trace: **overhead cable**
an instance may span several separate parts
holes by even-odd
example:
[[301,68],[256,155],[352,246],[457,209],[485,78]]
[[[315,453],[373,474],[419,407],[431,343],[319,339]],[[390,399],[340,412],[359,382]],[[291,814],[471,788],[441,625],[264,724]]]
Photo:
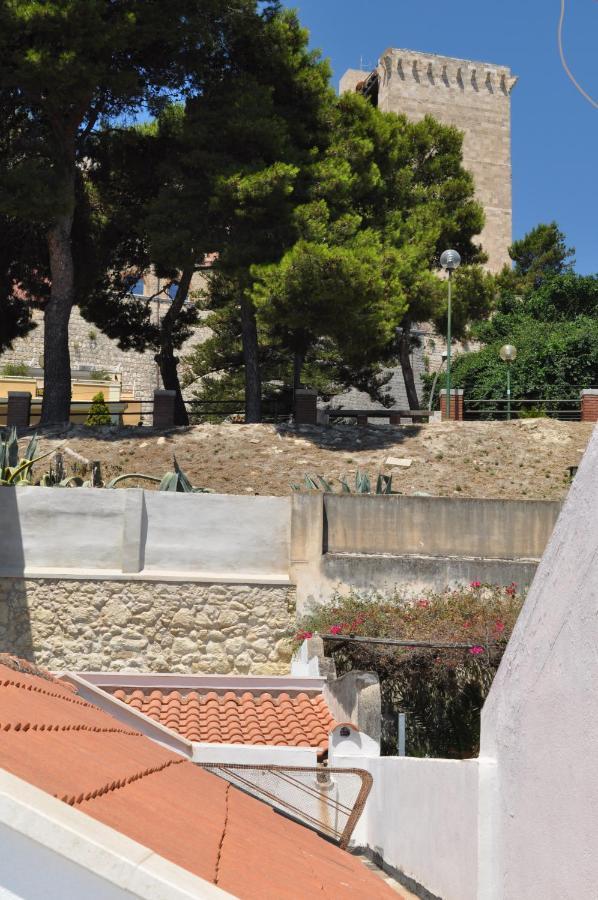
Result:
[[563,67],[568,77],[575,87],[581,94],[593,107],[598,109],[598,102],[592,96],[587,93],[574,76],[567,62],[564,50],[563,41],[563,33],[566,8],[566,0],[561,0],[561,10],[557,33],[559,52]]

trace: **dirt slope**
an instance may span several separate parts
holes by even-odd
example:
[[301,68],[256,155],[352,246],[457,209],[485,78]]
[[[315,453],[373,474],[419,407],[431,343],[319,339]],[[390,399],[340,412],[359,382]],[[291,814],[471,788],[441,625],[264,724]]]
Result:
[[[204,486],[221,493],[289,494],[291,482],[301,481],[306,472],[335,479],[342,475],[353,478],[356,469],[393,474],[393,488],[408,494],[423,492],[433,495],[473,497],[534,498],[557,499],[566,495],[569,482],[567,467],[578,464],[592,432],[591,424],[557,422],[543,418],[509,422],[435,424],[394,428],[387,426],[335,426],[318,428],[260,425],[207,424],[161,434],[145,429],[126,429],[93,435],[79,426],[63,434],[41,435],[42,449],[63,444],[88,460],[100,460],[105,480],[123,472],[142,472],[160,476],[170,469],[173,453],[195,486]],[[411,465],[404,468],[392,463],[398,459],[412,459]],[[69,472],[79,463],[67,454],[65,458]]]

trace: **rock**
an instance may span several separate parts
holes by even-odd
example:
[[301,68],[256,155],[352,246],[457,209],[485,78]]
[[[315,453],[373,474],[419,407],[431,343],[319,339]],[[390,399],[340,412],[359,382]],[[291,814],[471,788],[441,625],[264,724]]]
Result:
[[246,642],[244,638],[237,636],[226,640],[225,647],[227,654],[233,655],[235,657],[239,656],[246,648]]
[[128,608],[121,602],[114,600],[110,600],[103,607],[101,615],[103,620],[110,623],[112,625],[117,625],[121,626],[125,625],[129,622],[130,612]]
[[166,443],[166,439],[164,436],[160,436],[156,441],[157,445],[165,445]]
[[196,626],[196,620],[194,615],[189,609],[181,609],[172,617],[171,627],[174,634],[186,634]]
[[172,652],[175,657],[182,656],[196,652],[197,649],[196,642],[187,637],[178,637],[173,640],[172,647]]
[[413,461],[411,458],[400,458],[391,456],[386,458],[385,463],[386,465],[404,468],[408,468],[412,465]]

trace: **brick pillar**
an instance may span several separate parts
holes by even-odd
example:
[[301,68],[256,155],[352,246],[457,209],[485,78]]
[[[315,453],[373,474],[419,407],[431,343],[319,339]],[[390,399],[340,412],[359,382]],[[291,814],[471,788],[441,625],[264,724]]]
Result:
[[581,421],[586,422],[598,422],[598,390],[594,389],[589,389],[581,391]]
[[294,412],[296,425],[317,425],[317,391],[309,389],[297,389],[295,392],[295,408]]
[[7,426],[29,427],[30,421],[31,402],[32,396],[30,392],[8,391],[7,419]]
[[[451,389],[451,420],[462,421],[464,417],[464,399],[463,395],[464,393],[462,389]],[[441,417],[443,421],[447,418],[446,389],[442,389],[440,392],[440,399]]]
[[175,398],[176,394],[174,390],[154,390],[153,428],[164,429],[174,427],[175,419]]

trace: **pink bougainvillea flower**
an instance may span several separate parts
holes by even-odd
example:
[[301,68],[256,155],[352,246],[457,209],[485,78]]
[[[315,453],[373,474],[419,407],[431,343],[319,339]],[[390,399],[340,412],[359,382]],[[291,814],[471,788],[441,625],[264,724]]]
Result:
[[305,640],[310,638],[313,637],[313,633],[309,631],[302,631],[304,632],[299,632],[296,637],[299,640]]
[[478,655],[483,653],[484,652],[484,648],[480,646],[474,646],[469,649],[469,653],[473,655]]
[[420,607],[425,608],[429,606],[430,604],[428,600],[424,599],[421,599],[417,601],[417,606]]
[[337,635],[342,633],[343,627],[342,625],[334,625],[330,627],[329,632],[334,635]]
[[474,589],[478,589],[481,588],[482,584],[480,581],[474,581],[470,582],[470,587]]
[[470,628],[471,626],[471,621],[467,620],[463,622],[463,627],[466,628]]
[[509,586],[505,589],[507,594],[510,596],[514,596],[517,592],[517,583],[513,582],[512,582],[510,586]]
[[502,621],[498,620],[497,619],[494,626],[494,630],[499,633],[502,633],[505,629],[505,625]]

